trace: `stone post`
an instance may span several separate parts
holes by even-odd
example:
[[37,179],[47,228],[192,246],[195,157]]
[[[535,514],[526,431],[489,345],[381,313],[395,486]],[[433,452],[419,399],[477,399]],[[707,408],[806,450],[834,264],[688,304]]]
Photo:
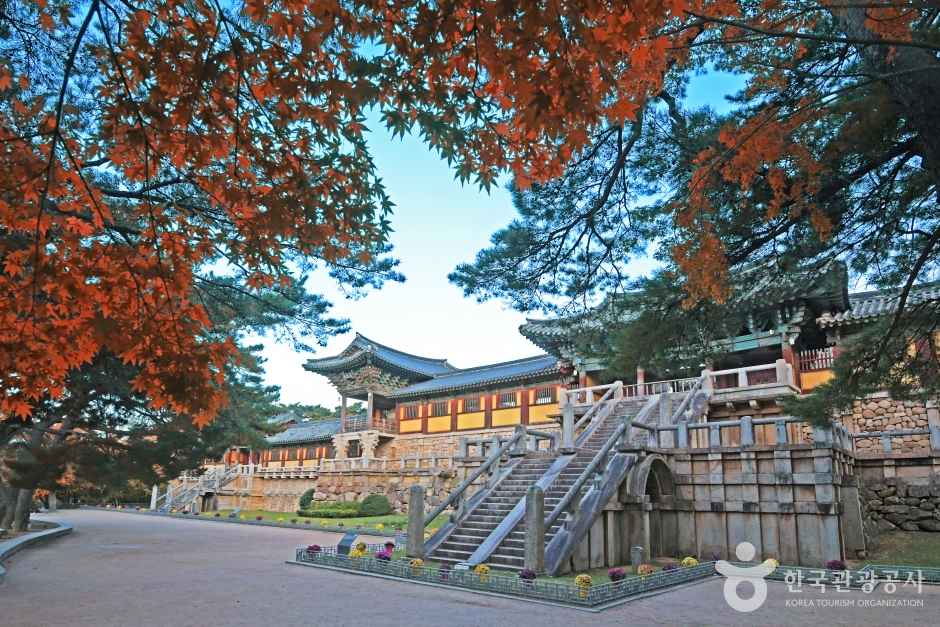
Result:
[[57,511],[57,498],[54,492],[50,491],[48,498],[48,511],[53,512]]
[[366,428],[367,430],[372,429],[374,420],[373,416],[374,410],[374,393],[370,390],[367,394],[367,405]]
[[341,425],[340,426],[340,431],[345,433],[346,429],[347,405],[346,406],[347,400],[345,395],[341,395],[340,418]]
[[525,525],[526,529],[524,555],[524,567],[540,574],[544,569],[545,532],[544,525],[544,491],[536,485],[530,485],[527,491],[525,505]]
[[639,566],[643,563],[644,555],[644,546],[632,546],[630,550],[630,557],[631,565],[633,568],[634,574],[636,574]]
[[406,553],[408,557],[417,558],[424,558],[424,522],[425,514],[424,509],[425,491],[423,487],[419,485],[411,485],[409,492],[408,517],[408,524]]
[[706,369],[701,371],[701,376],[703,380],[702,385],[702,390],[706,392],[710,396],[713,391],[713,382],[710,369]]
[[464,458],[468,457],[468,438],[466,437],[459,438],[458,453],[458,457]]
[[749,447],[754,446],[754,441],[753,418],[750,416],[742,416],[740,423],[740,445],[743,447]]
[[689,447],[689,434],[687,422],[677,422],[676,441],[676,447],[679,448],[684,449]]
[[574,453],[574,407],[570,400],[562,407],[562,436],[561,453]]
[[928,402],[927,407],[927,413],[929,433],[931,451],[935,454],[940,454],[940,411],[934,402]]
[[791,374],[791,368],[785,359],[778,359],[775,361],[776,375],[777,383],[793,385],[793,378]]
[[150,509],[155,510],[157,506],[157,501],[159,494],[159,490],[158,485],[152,485],[152,490],[150,504]]

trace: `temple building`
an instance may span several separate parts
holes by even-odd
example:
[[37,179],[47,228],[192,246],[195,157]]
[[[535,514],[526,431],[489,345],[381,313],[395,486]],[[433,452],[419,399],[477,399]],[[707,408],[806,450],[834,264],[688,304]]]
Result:
[[[566,319],[528,320],[519,331],[543,352],[527,358],[466,368],[455,368],[446,358],[418,356],[358,334],[340,354],[308,360],[304,367],[312,375],[325,376],[342,396],[342,409],[337,420],[306,421],[296,416],[278,416],[279,432],[267,438],[267,447],[259,452],[237,447],[226,455],[225,464],[245,468],[256,480],[239,483],[242,496],[252,494],[251,506],[290,512],[303,491],[315,485],[320,498],[351,500],[376,491],[385,491],[396,508],[402,504],[409,482],[422,481],[442,495],[452,485],[453,470],[466,455],[467,447],[508,437],[520,427],[558,433],[563,397],[583,412],[596,400],[590,388],[620,380],[625,396],[683,393],[707,371],[715,389],[701,419],[710,422],[750,417],[768,419],[781,415],[785,397],[804,394],[833,377],[832,365],[841,347],[863,328],[896,312],[899,289],[849,293],[846,267],[834,262],[821,269],[789,273],[784,280],[756,268],[738,275],[731,303],[744,323],[738,334],[721,341],[721,362],[703,365],[703,373],[612,372],[600,357],[609,329],[630,319],[630,308],[606,303],[592,311]],[[869,409],[864,398],[844,421],[850,431],[878,428],[891,419],[909,427],[921,427],[926,414],[899,401],[881,398]],[[940,300],[940,282],[915,286],[907,301],[912,304]],[[364,412],[347,410],[353,400],[365,404]],[[919,435],[902,445],[919,446]]]

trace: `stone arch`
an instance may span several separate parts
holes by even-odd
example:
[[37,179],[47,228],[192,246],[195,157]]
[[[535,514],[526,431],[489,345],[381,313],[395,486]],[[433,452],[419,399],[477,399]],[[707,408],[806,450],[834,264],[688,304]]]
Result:
[[629,474],[626,484],[625,500],[638,504],[642,511],[642,541],[647,553],[647,557],[656,557],[675,554],[678,549],[678,519],[675,511],[669,507],[676,495],[676,480],[674,474],[662,455],[649,455],[640,461]]

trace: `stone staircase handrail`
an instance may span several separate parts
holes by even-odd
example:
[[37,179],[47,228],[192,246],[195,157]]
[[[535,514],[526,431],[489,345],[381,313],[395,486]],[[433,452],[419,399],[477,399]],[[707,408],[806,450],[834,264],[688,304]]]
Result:
[[448,497],[425,517],[424,525],[427,526],[438,516],[462,497],[467,488],[471,486],[475,481],[497,463],[499,459],[513,448],[518,445],[518,441],[526,435],[525,429],[519,429],[514,433],[513,437],[510,438],[492,454],[466,479],[451,492]]
[[[623,396],[623,381],[618,381],[613,384],[610,384],[600,399],[596,401],[586,413],[575,423],[574,428],[575,433],[584,425],[588,424],[595,419],[602,408],[605,407],[607,402],[613,399],[620,400]],[[571,392],[576,392],[580,390],[574,390]]]
[[562,514],[569,509],[585,485],[603,465],[609,453],[622,439],[625,444],[629,442],[634,422],[645,425],[645,419],[658,405],[660,398],[658,395],[649,398],[635,418],[628,418],[621,422],[602,447],[595,455],[589,464],[579,476],[545,520],[544,528],[549,529]]

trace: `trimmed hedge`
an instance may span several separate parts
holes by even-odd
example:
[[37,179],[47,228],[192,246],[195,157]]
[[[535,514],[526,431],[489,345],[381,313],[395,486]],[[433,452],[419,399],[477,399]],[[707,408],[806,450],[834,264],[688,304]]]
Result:
[[305,510],[310,508],[315,492],[315,488],[311,488],[303,493],[299,500],[299,510]]
[[297,515],[310,518],[352,518],[360,516],[356,510],[342,509],[335,509],[321,508],[323,509],[311,510],[298,510]]
[[343,518],[380,516],[392,513],[392,509],[387,497],[377,494],[368,496],[361,502],[332,502],[328,501],[313,503],[308,507],[302,507],[297,513],[302,516],[314,518],[318,517],[327,518]]
[[359,508],[359,512],[361,516],[377,516],[386,515],[392,513],[392,508],[386,496],[381,494],[373,494],[366,497],[362,502]]

